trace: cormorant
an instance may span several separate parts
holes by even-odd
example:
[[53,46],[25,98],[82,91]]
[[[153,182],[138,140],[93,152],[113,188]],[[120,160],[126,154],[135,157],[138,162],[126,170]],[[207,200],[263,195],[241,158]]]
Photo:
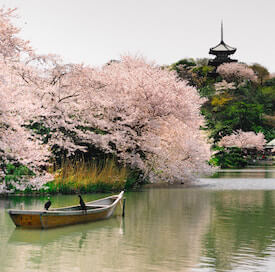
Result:
[[87,209],[87,208],[84,201],[83,200],[81,196],[82,195],[78,195],[80,199],[80,203],[79,201],[81,208],[81,209],[86,211]]
[[48,201],[46,202],[44,206],[45,210],[48,210],[51,205],[50,197],[48,197]]

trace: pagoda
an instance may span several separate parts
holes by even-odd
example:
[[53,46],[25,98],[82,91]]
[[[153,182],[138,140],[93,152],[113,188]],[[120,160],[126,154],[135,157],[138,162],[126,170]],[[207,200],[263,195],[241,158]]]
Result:
[[210,48],[209,53],[216,56],[214,59],[209,60],[209,61],[208,65],[218,67],[220,64],[225,63],[233,62],[237,62],[237,60],[231,59],[230,59],[229,55],[231,55],[235,53],[237,49],[230,46],[226,44],[223,40],[223,21],[221,24],[221,40],[219,44],[217,46]]

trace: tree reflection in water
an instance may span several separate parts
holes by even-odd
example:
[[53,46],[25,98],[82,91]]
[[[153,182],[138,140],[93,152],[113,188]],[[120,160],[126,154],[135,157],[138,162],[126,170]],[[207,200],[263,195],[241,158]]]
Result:
[[[5,248],[5,254],[0,254],[0,260],[4,271],[11,271],[16,269],[17,264],[14,260],[20,260],[22,271],[49,271],[56,268],[56,271],[83,271],[121,271],[195,271],[222,271],[229,270],[266,271],[264,260],[269,259],[275,265],[275,204],[275,180],[268,179],[268,186],[274,190],[250,190],[251,188],[240,188],[244,183],[237,181],[237,189],[224,190],[225,180],[219,179],[216,183],[221,182],[224,186],[204,186],[184,188],[149,189],[142,192],[135,192],[127,193],[126,211],[125,218],[117,217],[89,224],[83,224],[44,231],[16,230],[4,210],[0,208],[0,229],[4,235],[0,236],[0,244],[5,246],[0,248],[0,253]],[[55,196],[52,201],[62,206],[69,204],[74,204],[75,196]],[[25,205],[34,209],[43,205],[44,199],[35,199],[31,202],[27,199]],[[10,200],[9,204],[5,203],[4,208],[18,206],[20,202]],[[262,185],[263,180],[253,181],[254,189]],[[90,195],[92,199],[100,196]]]
[[[250,260],[259,262],[274,252],[275,228],[275,204],[274,206],[275,195],[274,191],[227,191],[223,192],[215,192],[214,194],[211,211],[214,215],[208,230],[203,240],[203,254],[212,260],[212,265],[218,270],[232,269],[239,265],[248,265]],[[270,253],[270,247],[274,248]]]

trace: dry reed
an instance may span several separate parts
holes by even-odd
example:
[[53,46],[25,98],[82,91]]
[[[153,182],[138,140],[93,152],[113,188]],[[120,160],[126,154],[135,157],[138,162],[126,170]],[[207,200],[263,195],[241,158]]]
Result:
[[[60,169],[55,172],[55,180],[53,181],[54,185],[56,191],[61,192],[67,192],[82,191],[86,192],[102,190],[119,190],[124,188],[127,178],[130,172],[130,170],[125,166],[118,165],[114,159],[107,158],[103,161],[99,162],[93,160],[89,162],[85,162],[82,160],[76,162],[68,161],[63,162]],[[102,189],[98,189],[99,186]]]

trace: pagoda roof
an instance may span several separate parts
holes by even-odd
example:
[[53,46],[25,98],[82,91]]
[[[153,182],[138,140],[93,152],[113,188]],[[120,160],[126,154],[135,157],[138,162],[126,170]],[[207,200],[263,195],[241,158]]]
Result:
[[223,40],[223,22],[221,22],[221,42],[217,45],[214,47],[210,48],[209,54],[218,55],[220,53],[221,53],[228,55],[233,54],[236,52],[236,48],[230,46],[226,44]]
[[231,54],[232,54],[236,52],[236,48],[232,47],[228,45],[222,40],[219,44],[214,47],[210,48],[210,52],[208,53],[212,54],[218,52],[225,52]]

